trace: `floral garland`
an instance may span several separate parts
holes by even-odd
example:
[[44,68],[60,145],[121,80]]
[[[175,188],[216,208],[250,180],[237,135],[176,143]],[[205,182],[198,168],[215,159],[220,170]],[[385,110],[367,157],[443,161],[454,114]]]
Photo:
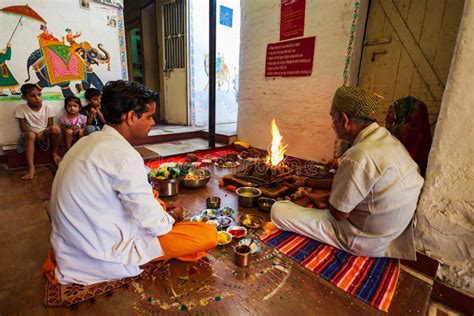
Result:
[[355,38],[355,34],[357,27],[357,22],[359,15],[360,0],[356,0],[354,6],[354,11],[352,23],[351,28],[351,32],[349,44],[347,50],[347,54],[345,60],[345,65],[344,69],[343,76],[344,85],[346,85],[349,77],[349,69],[354,40]]

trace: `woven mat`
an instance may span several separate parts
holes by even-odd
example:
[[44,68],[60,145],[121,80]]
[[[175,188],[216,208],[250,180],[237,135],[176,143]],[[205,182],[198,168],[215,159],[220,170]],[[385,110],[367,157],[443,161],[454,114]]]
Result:
[[350,294],[382,311],[387,312],[390,306],[395,290],[400,270],[400,264],[398,259],[384,258],[372,258],[356,256],[319,242],[294,233],[276,229],[261,237],[262,241],[299,263],[311,271]]
[[97,297],[118,288],[122,287],[135,280],[139,279],[152,273],[158,269],[162,265],[161,261],[156,263],[150,263],[142,267],[144,270],[139,276],[118,280],[99,283],[87,286],[78,284],[58,285],[52,285],[50,282],[46,281],[44,304],[45,306],[54,307],[68,307]]

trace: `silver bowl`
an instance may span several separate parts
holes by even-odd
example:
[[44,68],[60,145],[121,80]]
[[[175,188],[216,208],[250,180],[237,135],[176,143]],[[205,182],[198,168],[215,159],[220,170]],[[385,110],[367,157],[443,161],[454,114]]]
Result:
[[260,197],[262,193],[259,189],[252,187],[241,187],[236,190],[236,194],[238,195],[238,203],[240,206],[247,207],[251,208],[252,207],[256,207],[258,198]]
[[149,178],[152,183],[152,186],[159,192],[159,196],[166,196],[164,197],[176,195],[180,192],[179,191],[180,178],[172,179],[157,179],[151,176]]
[[186,177],[184,177],[181,181],[184,187],[190,189],[194,189],[201,188],[207,185],[211,178],[211,173],[208,169],[202,168],[193,171],[194,173],[198,178],[196,179],[186,179]]

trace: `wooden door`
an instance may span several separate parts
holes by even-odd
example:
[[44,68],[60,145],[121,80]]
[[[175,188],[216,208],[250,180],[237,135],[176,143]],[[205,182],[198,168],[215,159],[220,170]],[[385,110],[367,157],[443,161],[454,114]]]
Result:
[[187,91],[188,83],[187,62],[187,13],[186,11],[187,1],[183,0],[171,1],[167,0],[165,1],[160,1],[159,10],[157,11],[161,16],[161,21],[158,31],[161,35],[161,40],[160,42],[162,55],[161,62],[163,66],[161,76],[163,82],[162,89],[162,96],[160,100],[164,106],[164,118],[168,124],[184,125],[188,125],[188,118],[189,114],[188,107],[188,95]]
[[359,86],[369,89],[385,97],[385,110],[382,116],[378,118],[380,122],[384,122],[386,111],[395,100],[410,95],[424,102],[428,108],[430,122],[433,130],[437,119],[444,90],[448,76],[464,5],[464,0],[372,0],[370,4],[359,78]]

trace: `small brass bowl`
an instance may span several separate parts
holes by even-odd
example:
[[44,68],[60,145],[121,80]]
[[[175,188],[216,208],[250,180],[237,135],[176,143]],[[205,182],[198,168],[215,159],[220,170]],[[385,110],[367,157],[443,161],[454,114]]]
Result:
[[213,196],[212,197],[208,197],[206,200],[206,207],[209,209],[216,209],[216,210],[220,208],[221,199],[219,197]]
[[252,214],[245,214],[240,217],[240,221],[242,225],[248,228],[253,229],[257,229],[263,226],[263,225],[265,221],[263,217],[258,215]]
[[252,187],[241,187],[236,190],[236,194],[238,195],[238,204],[241,206],[251,208],[256,206],[258,198],[260,197],[262,193],[259,189]]
[[270,212],[272,206],[276,201],[275,199],[264,197],[260,197],[258,201],[258,208],[263,212]]

